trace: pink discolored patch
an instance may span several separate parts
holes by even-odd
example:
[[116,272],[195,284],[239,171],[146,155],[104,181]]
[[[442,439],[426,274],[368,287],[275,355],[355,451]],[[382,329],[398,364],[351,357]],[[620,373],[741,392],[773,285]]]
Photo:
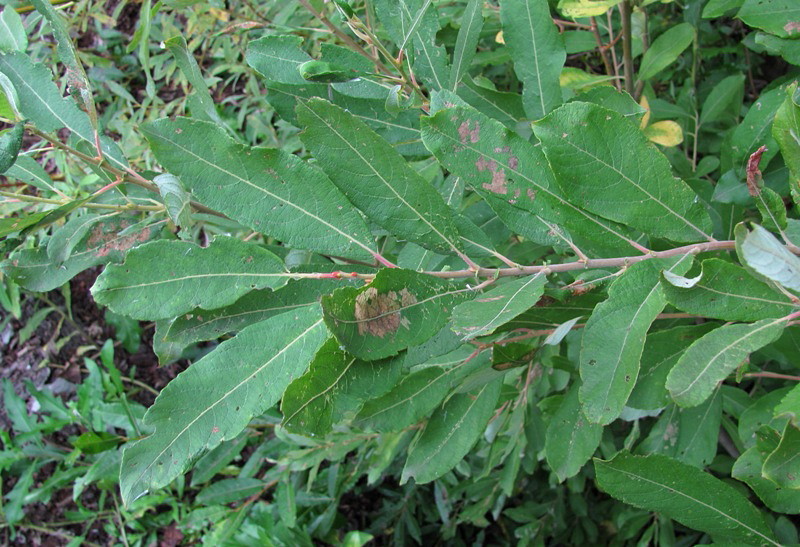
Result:
[[499,194],[507,194],[507,183],[505,174],[504,170],[500,169],[499,170],[493,171],[491,183],[485,183],[481,186],[486,189],[494,193]]
[[517,157],[515,156],[509,156],[508,164],[511,169],[516,169],[518,166],[519,162]]
[[787,34],[792,35],[796,33],[800,33],[800,21],[790,21],[783,27]]
[[480,131],[480,127],[477,121],[476,123],[475,121],[474,128],[470,128],[470,121],[464,121],[459,127],[458,132],[461,143],[466,144],[468,141],[472,143],[477,143],[479,139]]

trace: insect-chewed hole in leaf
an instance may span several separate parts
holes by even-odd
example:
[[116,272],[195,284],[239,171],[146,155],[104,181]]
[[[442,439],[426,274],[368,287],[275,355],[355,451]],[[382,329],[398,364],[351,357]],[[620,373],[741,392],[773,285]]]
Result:
[[402,326],[408,328],[408,320],[402,317],[401,310],[417,303],[417,298],[406,289],[379,294],[376,288],[370,287],[356,297],[355,302],[354,314],[358,324],[359,335],[369,334],[381,338],[396,331]]

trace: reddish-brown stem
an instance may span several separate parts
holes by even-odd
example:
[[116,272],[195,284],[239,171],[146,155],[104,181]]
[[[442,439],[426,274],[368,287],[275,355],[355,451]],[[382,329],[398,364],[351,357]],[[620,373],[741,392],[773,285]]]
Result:
[[755,378],[764,378],[781,379],[800,382],[800,376],[788,375],[778,373],[766,372],[754,372],[752,373],[745,373],[742,377]]

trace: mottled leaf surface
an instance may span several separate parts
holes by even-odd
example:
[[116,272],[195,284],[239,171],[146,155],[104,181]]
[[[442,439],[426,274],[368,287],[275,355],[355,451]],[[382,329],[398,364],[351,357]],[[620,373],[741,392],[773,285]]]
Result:
[[711,239],[711,220],[699,198],[686,183],[674,177],[668,159],[650,143],[635,124],[617,113],[591,103],[573,102],[565,105],[534,125],[534,131],[539,139],[564,195],[573,203],[608,219],[626,224],[650,234],[681,242]]
[[141,319],[158,319],[172,317],[198,308],[211,309],[231,304],[239,297],[253,289],[280,287],[286,283],[290,275],[279,258],[264,248],[225,236],[218,236],[208,247],[202,248],[193,243],[161,240],[140,246],[128,253],[124,265],[109,265],[92,286],[92,294],[96,301],[118,313]]
[[299,248],[318,252],[370,260],[375,252],[371,234],[358,212],[321,170],[301,160],[296,156],[276,149],[252,148],[237,143],[221,128],[207,122],[185,118],[175,120],[163,119],[143,126],[142,130],[161,165],[179,177],[196,199],[249,227]]
[[322,298],[326,324],[350,353],[364,360],[373,360],[394,355],[407,347],[421,344],[440,330],[448,321],[455,305],[472,296],[470,289],[438,278],[408,270],[396,269],[382,269],[368,286],[359,289],[343,288]]
[[692,466],[681,463],[662,455],[640,457],[622,452],[609,461],[595,459],[595,468],[599,487],[612,496],[636,507],[661,513],[690,528],[708,533],[715,541],[778,545],[759,510],[749,502],[743,494],[721,480]]
[[163,390],[145,416],[144,423],[155,431],[144,439],[128,444],[124,450],[121,472],[121,489],[124,502],[128,505],[142,495],[166,485],[182,473],[191,460],[205,450],[211,450],[223,441],[235,438],[254,416],[263,412],[276,403],[285,389],[293,379],[303,374],[317,350],[328,336],[317,306],[280,315],[249,327],[183,372]]
[[625,252],[631,249],[625,229],[585,211],[569,201],[562,193],[542,151],[498,122],[471,108],[454,106],[442,110],[434,116],[421,119],[422,140],[443,166],[461,178],[485,199],[503,221],[514,229],[526,230],[526,226],[538,226],[546,232],[550,230],[542,222],[533,222],[537,216],[587,240],[589,248],[612,253]]

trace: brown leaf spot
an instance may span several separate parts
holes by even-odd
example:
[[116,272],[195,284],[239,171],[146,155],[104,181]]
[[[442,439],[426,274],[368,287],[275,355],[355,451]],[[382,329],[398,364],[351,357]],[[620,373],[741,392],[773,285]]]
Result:
[[392,291],[382,294],[378,293],[377,288],[370,287],[356,297],[354,313],[355,317],[358,322],[358,329],[359,335],[368,334],[382,339],[388,334],[394,333],[402,326],[408,327],[408,321],[401,316],[401,311],[417,302],[416,297],[405,288],[398,292]]
[[113,251],[126,251],[139,243],[147,241],[150,237],[150,228],[148,227],[137,233],[125,236],[119,236],[115,234],[103,234],[102,227],[98,226],[93,230],[88,242],[90,248],[99,244],[99,246],[95,251],[95,255],[99,257],[105,257]]
[[519,162],[517,157],[512,155],[513,156],[509,156],[508,164],[511,169],[515,169],[519,166],[518,165]]
[[475,164],[479,172],[482,172],[488,170],[494,173],[497,167],[497,163],[493,160],[486,160],[485,158],[481,157]]
[[529,188],[529,189],[526,190],[527,196],[532,200],[534,200],[536,197],[536,191],[533,190]]

